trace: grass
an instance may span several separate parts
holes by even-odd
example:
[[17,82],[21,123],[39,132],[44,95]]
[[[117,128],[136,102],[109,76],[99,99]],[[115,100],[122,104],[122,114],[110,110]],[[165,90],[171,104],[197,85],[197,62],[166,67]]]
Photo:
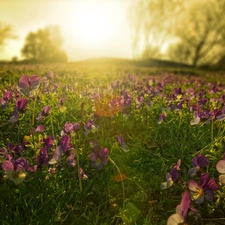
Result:
[[[207,98],[208,102],[200,107],[202,111],[206,109],[212,111],[217,108],[221,110],[225,102],[220,100],[220,96],[224,94],[224,84],[220,85],[214,82],[223,81],[219,73],[215,75],[197,71],[195,76],[190,75],[191,70],[187,69],[185,74],[180,74],[179,69],[166,69],[139,67],[125,63],[104,65],[81,62],[83,63],[60,65],[31,65],[1,66],[0,98],[7,91],[12,91],[12,97],[5,106],[0,108],[0,164],[9,159],[2,153],[4,147],[14,159],[21,157],[29,161],[30,166],[37,164],[36,158],[43,146],[43,139],[50,135],[54,140],[53,144],[48,153],[49,159],[53,158],[53,153],[56,147],[60,145],[61,133],[66,122],[81,124],[79,130],[68,134],[72,146],[61,156],[61,160],[54,164],[39,165],[36,172],[27,171],[24,181],[16,185],[13,181],[4,177],[5,173],[4,169],[0,169],[0,223],[4,225],[18,224],[33,225],[43,224],[84,225],[120,225],[124,224],[139,225],[164,225],[170,215],[174,214],[176,206],[180,203],[182,195],[187,189],[187,183],[190,178],[187,171],[192,167],[192,159],[201,152],[208,157],[210,164],[204,170],[214,177],[220,188],[215,194],[217,202],[206,202],[201,205],[192,204],[199,209],[201,216],[198,224],[206,224],[210,218],[213,224],[224,218],[224,185],[219,183],[218,178],[219,174],[215,167],[217,162],[223,157],[224,121],[207,122],[210,116],[203,118],[199,124],[191,126],[190,122],[193,118],[193,114],[190,110],[190,106],[197,105],[200,99]],[[97,116],[94,103],[97,94],[107,95],[113,99],[117,96],[123,104],[121,108],[111,116]],[[99,150],[106,147],[109,151],[108,162],[101,171],[91,167],[90,155],[94,150],[89,142],[98,140]],[[20,78],[23,74],[40,76],[42,81],[38,89],[31,91],[27,97],[17,91],[17,85]],[[160,190],[160,184],[166,180],[166,174],[177,162],[181,158],[181,167],[178,180],[169,188],[165,190]],[[20,112],[18,120],[14,123],[8,122],[13,113],[16,101],[22,98],[26,98],[28,103],[24,110]],[[36,118],[46,104],[51,107],[50,111],[40,122]],[[68,166],[67,158],[71,149],[75,152],[76,166]],[[97,127],[85,134],[85,125],[91,119]],[[121,146],[117,139],[121,134],[126,144],[126,150]],[[40,125],[44,125],[44,131],[34,133],[30,131]],[[14,147],[8,146],[11,141],[13,146],[18,145],[22,147],[22,152],[18,153]],[[48,80],[45,75],[49,71],[53,71],[54,77]],[[159,118],[162,113],[166,114],[165,120],[159,123]],[[125,175],[127,179],[115,181],[121,174]],[[176,94],[175,88],[181,88],[183,94]],[[80,173],[80,167],[85,172],[85,178]],[[106,109],[109,101],[103,98],[102,102],[106,102]],[[52,175],[48,169],[52,169],[56,172]],[[65,99],[64,103],[60,103],[61,98]],[[193,179],[198,180],[199,173]],[[182,108],[176,108],[180,103]]]

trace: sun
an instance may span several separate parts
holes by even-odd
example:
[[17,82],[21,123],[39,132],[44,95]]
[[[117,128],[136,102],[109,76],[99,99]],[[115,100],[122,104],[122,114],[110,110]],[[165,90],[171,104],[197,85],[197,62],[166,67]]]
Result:
[[94,47],[106,45],[113,37],[113,33],[115,28],[113,19],[116,15],[113,9],[111,4],[111,6],[103,1],[95,1],[82,1],[79,5],[77,4],[74,11],[70,12],[70,17],[68,23],[70,30],[71,35],[79,39],[79,43],[82,43],[90,47]]

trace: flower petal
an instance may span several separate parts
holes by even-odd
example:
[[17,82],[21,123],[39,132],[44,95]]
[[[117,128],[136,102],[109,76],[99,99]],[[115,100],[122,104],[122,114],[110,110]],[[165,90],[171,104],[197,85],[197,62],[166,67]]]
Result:
[[184,219],[178,214],[174,214],[170,216],[167,221],[167,225],[178,225],[183,223],[184,221]]
[[217,171],[220,173],[225,173],[225,160],[221,160],[217,162],[216,167]]
[[206,200],[211,201],[215,200],[214,199],[214,195],[213,191],[209,190],[206,190],[205,192],[205,196]]
[[193,192],[198,192],[200,188],[198,184],[193,180],[190,180],[188,183],[188,188]]
[[223,174],[219,176],[219,181],[223,184],[225,184],[225,174]]

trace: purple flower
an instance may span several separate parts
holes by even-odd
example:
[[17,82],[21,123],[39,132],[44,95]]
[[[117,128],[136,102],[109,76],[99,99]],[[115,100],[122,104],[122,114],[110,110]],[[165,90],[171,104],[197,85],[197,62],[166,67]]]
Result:
[[4,178],[12,180],[17,185],[20,183],[22,183],[26,176],[26,169],[27,169],[29,165],[27,160],[23,158],[19,158],[15,160],[11,158],[10,160],[7,160],[2,163],[2,168],[5,172]]
[[99,126],[95,124],[94,123],[92,120],[88,120],[88,122],[84,125],[85,133],[83,134],[88,135],[89,132],[93,132],[94,133],[98,130]]
[[[216,165],[216,167],[217,171],[222,175],[219,175],[219,181],[223,184],[225,184],[225,159],[222,160],[218,161]],[[225,158],[225,154],[224,153],[224,158]]]
[[36,76],[33,76],[29,77],[26,75],[22,75],[22,76],[19,80],[18,87],[19,91],[23,93],[24,95],[28,96],[31,91],[38,88],[40,84],[41,81],[40,77]]
[[70,145],[70,137],[67,135],[64,136],[63,135],[60,141],[60,145],[56,147],[55,151],[54,149],[53,158],[47,163],[51,164],[55,164],[59,162],[60,162],[61,158],[65,152],[69,149]]
[[180,169],[181,160],[179,159],[177,163],[170,171],[170,173],[166,173],[166,179],[167,181],[160,184],[160,189],[166,189],[170,188],[177,179],[178,179],[179,175],[179,174],[178,170]]
[[51,108],[50,106],[45,106],[39,114],[37,120],[40,120],[46,116],[47,116]]
[[164,113],[162,113],[159,118],[158,123],[159,124],[161,124],[166,118],[166,114]]
[[186,191],[183,195],[183,196],[179,205],[177,205],[176,209],[176,213],[172,215],[168,218],[167,225],[176,225],[183,224],[185,220],[191,201],[190,195],[188,191]]
[[191,180],[188,182],[188,188],[189,188],[191,192],[191,196],[196,203],[198,204],[202,204],[204,202],[204,198],[205,199],[209,201],[213,201],[214,199],[214,191],[218,190],[219,186],[218,185],[213,178],[209,178],[209,174],[205,173],[206,174],[201,174],[198,185],[196,182],[197,181]]
[[216,120],[221,121],[225,119],[225,106],[223,106],[222,110],[220,112],[216,117]]
[[46,166],[47,165],[49,160],[47,147],[43,147],[40,151],[36,158],[36,162],[38,167],[42,166],[42,165]]
[[92,167],[97,169],[99,170],[103,169],[103,165],[106,165],[108,162],[108,156],[109,152],[107,148],[103,148],[103,149],[99,151],[98,149],[99,148],[95,146],[94,151],[94,152],[90,154],[90,159],[92,162]]
[[73,150],[71,150],[70,155],[67,159],[67,162],[70,167],[74,166],[73,167],[76,165],[76,160],[74,159],[75,157],[75,151]]
[[207,167],[209,163],[209,161],[207,157],[202,155],[202,153],[198,153],[200,154],[196,157],[192,159],[192,162],[193,168],[191,168],[188,172],[191,177],[195,175],[199,170],[201,168]]
[[80,126],[80,124],[78,123],[73,124],[69,122],[66,122],[62,131],[61,132],[61,136],[64,136],[62,135],[73,133],[75,131],[79,130]]
[[22,99],[18,99],[16,102],[16,105],[14,109],[14,113],[13,115],[9,120],[10,123],[14,123],[18,120],[19,116],[19,112],[22,111],[23,113],[25,106],[26,108],[27,103],[28,103],[27,99],[21,98]]
[[0,99],[0,106],[1,104],[4,108],[5,107],[7,103],[11,100],[12,96],[12,92],[10,91],[6,91],[3,96],[4,97]]

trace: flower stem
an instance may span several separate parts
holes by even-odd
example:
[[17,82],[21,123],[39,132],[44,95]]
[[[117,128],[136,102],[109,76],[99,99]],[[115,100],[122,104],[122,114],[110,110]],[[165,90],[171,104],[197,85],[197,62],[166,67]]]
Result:
[[211,140],[213,143],[214,139],[214,120],[212,120],[211,133]]
[[77,161],[77,165],[78,177],[79,182],[80,192],[82,192],[83,191],[82,182],[80,170],[80,167],[79,156],[78,152],[76,148],[74,148],[76,156]]
[[123,210],[126,208],[124,207],[125,205],[125,192],[124,183],[122,179],[122,175],[121,172],[119,168],[113,160],[109,157],[108,156],[109,159],[113,164],[116,168],[121,177],[122,192],[123,197],[122,201],[123,199]]
[[36,104],[37,96],[36,92],[35,94],[35,98],[33,102],[33,107],[32,120],[32,128],[34,128],[34,117]]

